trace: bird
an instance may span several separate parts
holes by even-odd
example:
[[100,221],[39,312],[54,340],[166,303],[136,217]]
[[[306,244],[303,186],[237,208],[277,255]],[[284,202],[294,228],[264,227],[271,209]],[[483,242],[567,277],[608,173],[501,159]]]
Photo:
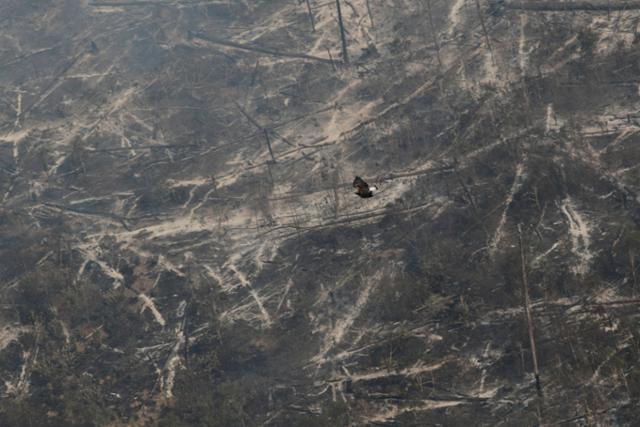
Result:
[[374,186],[369,186],[363,179],[358,176],[356,176],[353,182],[353,186],[356,190],[355,193],[362,198],[368,198],[373,196],[378,189]]

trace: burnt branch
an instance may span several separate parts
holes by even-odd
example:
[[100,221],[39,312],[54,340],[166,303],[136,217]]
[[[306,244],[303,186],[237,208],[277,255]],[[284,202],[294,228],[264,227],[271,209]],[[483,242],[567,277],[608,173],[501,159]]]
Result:
[[300,53],[285,52],[271,48],[253,45],[242,44],[211,36],[199,34],[193,34],[192,38],[206,41],[210,43],[240,50],[249,51],[260,53],[273,56],[310,60],[331,64],[332,60],[328,59]]

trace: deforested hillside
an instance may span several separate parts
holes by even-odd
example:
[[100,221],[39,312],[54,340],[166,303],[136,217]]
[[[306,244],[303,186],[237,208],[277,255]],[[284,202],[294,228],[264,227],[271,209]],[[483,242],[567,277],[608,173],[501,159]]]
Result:
[[[640,79],[640,6],[632,2],[433,0],[40,1],[10,0],[0,3],[0,394],[0,426],[433,426],[636,425],[640,389],[638,324],[640,243]],[[359,198],[350,186],[356,174],[380,188],[373,198]]]

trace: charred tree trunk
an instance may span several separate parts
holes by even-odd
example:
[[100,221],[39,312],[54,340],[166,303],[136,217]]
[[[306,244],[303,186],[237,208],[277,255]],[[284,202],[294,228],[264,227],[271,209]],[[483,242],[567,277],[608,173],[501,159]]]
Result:
[[482,29],[486,44],[490,54],[492,63],[495,67],[495,63],[492,49],[486,26],[482,12],[479,2],[479,0],[475,0],[476,7],[478,16],[480,20]]
[[341,39],[343,61],[345,65],[349,63],[347,48],[346,34],[345,31],[342,17],[340,0],[336,0],[337,13]]
[[249,51],[280,57],[284,57],[317,61],[325,63],[330,63],[331,61],[326,58],[322,58],[302,53],[295,53],[280,51],[276,49],[264,47],[233,42],[233,41],[223,39],[212,36],[200,34],[193,34],[192,38],[203,40],[215,44],[240,50]]
[[524,299],[524,307],[530,344],[531,349],[536,387],[538,393],[541,393],[542,388],[541,387],[535,339],[534,332],[533,322],[531,313],[529,293],[527,273],[526,270],[526,261],[525,257],[521,225],[518,223],[518,231],[520,255],[521,259],[522,280]]
[[330,48],[327,48],[327,52],[331,61],[331,64],[334,71],[337,71],[337,67],[336,66],[332,55],[329,49]]
[[275,160],[274,154],[272,150],[271,143],[268,130],[267,129],[263,129],[264,134],[268,148],[268,150],[272,159],[273,163],[276,163],[276,158]]
[[374,21],[372,11],[370,5],[370,0],[366,0],[366,5],[369,18],[371,25],[372,28],[374,28]]
[[542,0],[534,1],[512,0],[506,0],[504,4],[504,8],[511,9],[538,11],[577,11],[579,10],[608,12],[618,10],[640,9],[640,0],[630,1],[619,1],[613,2],[609,0],[578,0],[572,1]]
[[313,14],[310,3],[310,0],[306,0],[306,2],[308,13],[309,18],[313,33],[314,31],[315,33],[315,23]]
[[269,130],[258,123],[254,118],[250,116],[248,112],[244,110],[240,104],[235,103],[240,112],[245,116],[250,123],[258,129],[262,131],[265,138],[270,155],[273,163],[276,163],[276,159],[272,150],[269,132]]
[[427,0],[426,3],[427,11],[428,13],[429,25],[433,40],[436,47],[436,52],[439,70],[439,72],[442,72],[442,63],[440,51],[440,46],[438,38],[433,21],[431,6],[431,0]]

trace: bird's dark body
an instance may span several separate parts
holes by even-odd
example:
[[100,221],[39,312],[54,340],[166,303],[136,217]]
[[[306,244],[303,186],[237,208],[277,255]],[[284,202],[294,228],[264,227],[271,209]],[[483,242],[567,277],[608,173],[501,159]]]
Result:
[[369,186],[363,179],[358,176],[356,176],[353,183],[353,186],[356,190],[356,194],[362,198],[369,198],[373,196],[373,193],[369,187]]

